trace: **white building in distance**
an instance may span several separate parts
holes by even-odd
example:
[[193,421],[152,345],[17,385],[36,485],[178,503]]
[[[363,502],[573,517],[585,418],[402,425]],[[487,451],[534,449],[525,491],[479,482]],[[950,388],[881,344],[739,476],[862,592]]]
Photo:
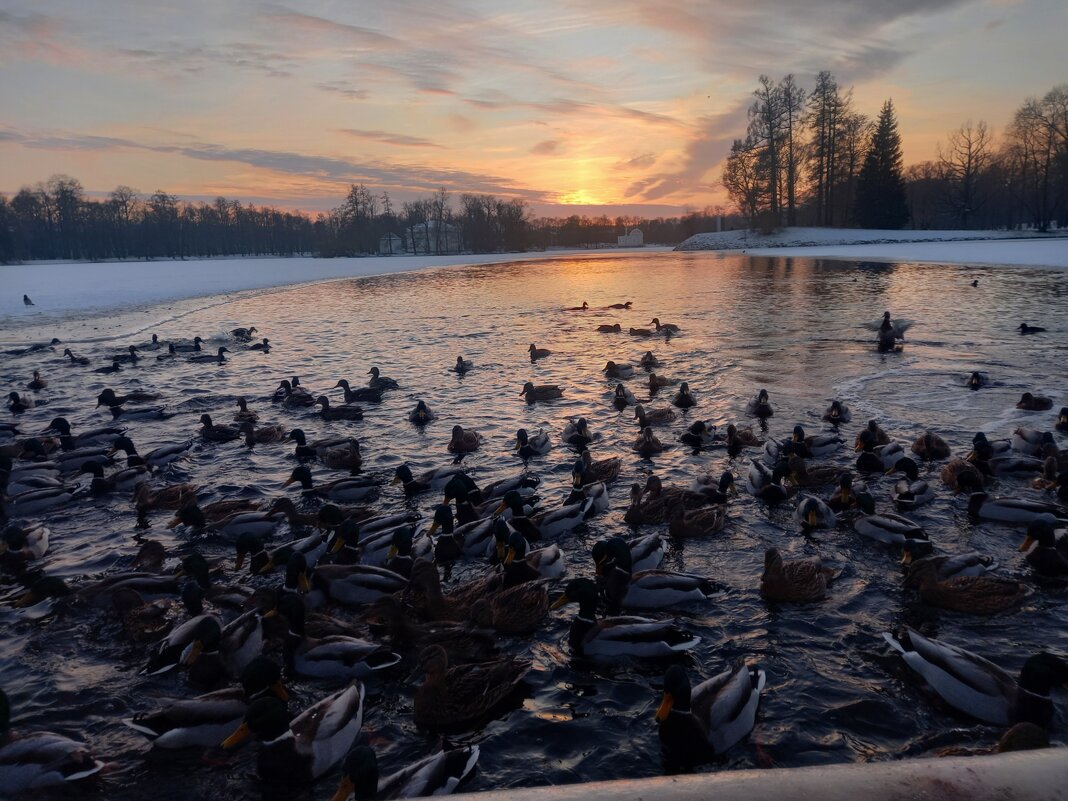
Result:
[[627,233],[617,237],[617,247],[642,247],[644,244],[644,237],[642,231],[638,228],[634,228]]

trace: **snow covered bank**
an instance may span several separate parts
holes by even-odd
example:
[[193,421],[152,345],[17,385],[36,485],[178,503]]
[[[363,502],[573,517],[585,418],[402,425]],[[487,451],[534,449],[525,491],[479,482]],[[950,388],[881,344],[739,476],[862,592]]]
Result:
[[1068,268],[1068,238],[1052,239],[1015,240],[902,242],[894,244],[832,245],[805,247],[763,247],[746,249],[746,255],[871,261],[876,262],[911,262],[945,264],[1026,266]]
[[789,227],[766,235],[748,230],[737,230],[698,234],[687,239],[675,249],[681,251],[704,250],[746,250],[755,249],[817,247],[849,245],[881,245],[906,243],[1045,238],[1050,237],[1030,232],[986,231],[924,231]]
[[[615,250],[580,250],[530,253],[436,256],[405,256],[325,259],[305,257],[136,262],[82,263],[34,263],[0,266],[0,328],[22,321],[33,322],[73,315],[89,315],[109,310],[126,311],[137,307],[179,300],[324,280],[379,275],[431,268],[498,263],[566,256],[611,257],[621,253]],[[33,300],[35,306],[23,306],[24,293]],[[652,252],[665,248],[646,248]]]

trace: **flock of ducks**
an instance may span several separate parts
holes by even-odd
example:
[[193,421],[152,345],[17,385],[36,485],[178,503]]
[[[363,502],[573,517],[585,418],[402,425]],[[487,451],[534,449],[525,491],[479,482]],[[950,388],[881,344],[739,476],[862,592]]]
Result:
[[[607,508],[623,459],[593,455],[601,439],[584,416],[568,418],[558,438],[520,428],[513,448],[527,467],[558,444],[575,452],[566,501],[555,508],[540,500],[541,479],[529,471],[480,487],[462,465],[485,442],[478,432],[456,424],[444,449],[453,461],[427,472],[397,465],[391,483],[404,497],[440,496],[428,520],[409,512],[388,515],[375,503],[388,488],[362,470],[361,441],[352,435],[310,438],[301,427],[314,420],[353,422],[401,384],[372,367],[362,388],[339,379],[340,400],[307,390],[296,377],[281,381],[269,402],[302,424],[259,425],[262,409],[239,397],[231,421],[217,422],[205,413],[188,440],[141,449],[130,425],[168,415],[153,392],[104,390],[95,400],[112,415],[113,425],[81,431],[59,416],[38,432],[23,431],[18,421],[47,386],[42,367],[8,400],[14,422],[0,424],[0,488],[4,493],[0,567],[23,586],[16,605],[55,604],[73,615],[104,609],[143,655],[143,675],[184,675],[187,697],[123,721],[157,749],[234,749],[250,738],[259,741],[258,772],[264,780],[301,785],[341,773],[335,801],[449,794],[471,774],[479,760],[479,747],[447,748],[395,773],[381,777],[375,752],[359,739],[368,711],[366,686],[402,669],[419,678],[411,711],[418,726],[440,732],[469,732],[497,716],[520,691],[530,660],[501,650],[540,631],[553,609],[573,608],[567,640],[576,661],[667,660],[662,697],[655,718],[666,759],[693,766],[723,755],[751,732],[768,676],[760,667],[740,661],[695,684],[677,657],[696,648],[702,637],[660,611],[706,604],[724,591],[710,577],[660,568],[668,539],[713,538],[727,527],[739,483],[732,471],[697,476],[689,486],[667,486],[655,473],[632,485],[624,520],[635,531],[595,542],[586,573],[565,580],[564,546],[575,547],[574,531]],[[1036,591],[1029,583],[999,575],[983,553],[938,554],[930,535],[905,513],[935,501],[934,481],[921,476],[921,464],[955,493],[968,493],[967,510],[974,518],[1025,529],[1025,563],[1041,577],[1068,577],[1068,453],[1059,450],[1052,430],[1021,427],[1005,441],[977,433],[970,453],[957,455],[931,430],[909,442],[897,443],[872,419],[844,436],[853,416],[845,403],[834,399],[822,416],[830,431],[810,434],[798,424],[783,438],[761,437],[749,426],[693,420],[675,438],[688,448],[751,456],[744,487],[767,505],[791,503],[802,533],[851,526],[857,535],[884,543],[907,567],[906,584],[924,604],[969,614],[1010,613]],[[1048,652],[1026,658],[1018,677],[960,646],[905,629],[885,637],[894,652],[948,704],[967,716],[1001,726],[1037,727],[1040,741],[1053,716],[1051,689],[1068,681],[1068,663]],[[129,496],[142,527],[161,512],[191,543],[174,554],[148,539],[125,570],[72,586],[36,566],[50,550],[49,516],[75,513],[88,499],[117,493]],[[293,448],[286,487],[300,488],[269,503],[237,497],[203,504],[193,483],[167,483],[168,468],[195,450],[270,445]],[[635,367],[610,360],[601,372],[616,383],[610,404],[637,423],[633,452],[651,460],[665,448],[663,432],[699,403],[687,384],[654,372],[661,364],[651,349]],[[105,767],[84,743],[50,733],[14,733],[7,696],[0,692],[0,787],[13,792],[86,779]],[[834,572],[817,558],[789,559],[768,548],[759,593],[772,603],[817,603],[833,591]],[[164,343],[156,337],[106,359],[117,373],[151,357],[222,363],[231,349],[201,340]],[[294,715],[284,683],[301,677],[334,683],[333,690]],[[908,323],[887,316],[873,327],[879,351],[898,349]],[[559,386],[526,382],[519,394],[528,404],[551,402],[565,394]],[[445,585],[440,570],[458,562],[486,563],[475,579]],[[745,410],[763,423],[775,415],[769,392],[760,389]],[[234,349],[267,351],[250,326],[229,332]],[[233,550],[233,568],[208,561],[198,549],[208,541]],[[1045,501],[987,493],[1025,482],[1051,497]],[[819,462],[849,444],[858,455],[852,472]],[[681,328],[652,318],[649,329],[629,329],[633,337],[675,336]],[[898,476],[887,495],[894,511],[877,512],[876,485],[884,474]],[[1017,408],[1041,414],[1053,401],[1026,392]],[[421,399],[407,416],[419,427],[438,418]],[[649,400],[640,401],[624,383],[642,372]],[[63,357],[72,368],[92,367],[89,359],[66,348]],[[460,355],[450,370],[463,375],[477,367]],[[1049,426],[1068,433],[1068,407]],[[531,362],[552,355],[531,343]],[[984,378],[976,372],[963,383],[978,390]],[[663,389],[668,405],[651,407]],[[292,537],[273,540],[282,525]]]

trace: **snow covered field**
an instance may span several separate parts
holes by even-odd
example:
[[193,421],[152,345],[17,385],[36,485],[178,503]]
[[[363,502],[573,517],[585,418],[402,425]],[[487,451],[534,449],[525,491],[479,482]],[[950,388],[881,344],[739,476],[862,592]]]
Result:
[[680,251],[701,250],[741,250],[777,248],[820,247],[844,245],[896,245],[906,243],[1045,238],[1049,237],[1029,232],[1003,231],[947,230],[940,231],[853,229],[806,227],[788,227],[766,235],[745,229],[698,234],[687,239],[675,249]]
[[[148,262],[142,261],[95,263],[34,263],[0,266],[0,329],[20,319],[36,322],[45,317],[53,319],[71,315],[89,315],[110,310],[127,311],[137,307],[186,299],[332,279],[369,276],[440,267],[497,263],[568,256],[610,257],[633,251],[619,250],[575,250],[529,253],[433,256],[402,256],[354,258],[246,258]],[[23,306],[23,293],[31,297],[35,306]],[[662,251],[668,248],[647,248],[644,251]]]
[[1068,268],[1068,238],[1019,240],[906,242],[890,244],[844,245],[829,245],[805,247],[763,247],[746,249],[746,255],[765,256],[782,256],[889,262],[909,262],[951,264],[1000,265]]

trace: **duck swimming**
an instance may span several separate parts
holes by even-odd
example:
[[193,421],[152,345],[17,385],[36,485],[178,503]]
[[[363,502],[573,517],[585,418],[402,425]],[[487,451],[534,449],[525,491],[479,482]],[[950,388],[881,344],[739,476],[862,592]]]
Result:
[[748,402],[747,407],[747,413],[753,416],[763,419],[769,418],[773,416],[773,410],[770,404],[769,395],[766,389],[761,389],[755,397]]
[[833,571],[822,566],[821,560],[817,557],[785,561],[777,548],[769,548],[765,554],[765,565],[760,584],[760,595],[769,600],[796,603],[802,603],[822,600],[826,594],[827,586],[833,575]]
[[465,360],[463,356],[457,356],[455,365],[449,369],[459,375],[463,375],[474,367],[474,363],[469,360]]
[[631,365],[625,364],[618,364],[613,361],[608,361],[606,365],[602,370],[608,378],[625,379],[633,377],[634,373],[634,369]]
[[480,753],[478,745],[440,751],[417,761],[393,773],[380,778],[377,757],[369,746],[357,746],[350,751],[342,764],[342,779],[331,801],[347,801],[351,796],[356,801],[383,801],[450,794],[466,780],[475,769]]
[[528,350],[531,362],[534,362],[540,359],[546,358],[551,355],[551,351],[547,349],[539,348],[533,343],[531,343]]
[[678,392],[672,400],[672,404],[679,408],[686,409],[695,406],[697,402],[691,392],[687,382],[682,382]]
[[536,385],[531,382],[526,382],[519,394],[524,397],[528,403],[558,399],[563,397],[563,391],[558,385]]
[[72,366],[88,366],[91,360],[87,357],[78,355],[72,352],[71,348],[65,348],[63,355],[68,357]]
[[376,403],[381,401],[383,388],[371,386],[351,389],[348,381],[344,379],[340,379],[336,384],[334,388],[343,388],[345,403],[371,402]]
[[1035,334],[1045,332],[1046,328],[1035,326],[1031,326],[1024,322],[1019,325],[1018,330],[1020,334]]
[[1043,396],[1036,396],[1029,392],[1024,392],[1020,400],[1016,405],[1017,409],[1028,411],[1046,411],[1052,408],[1054,402],[1050,398]]
[[669,335],[678,333],[681,330],[678,325],[667,323],[662,324],[658,318],[654,318],[650,321],[650,325],[655,325],[655,331],[658,333],[662,332]]
[[331,407],[328,396],[322,395],[316,399],[315,404],[322,406],[320,414],[323,420],[332,421],[337,421],[341,420],[350,421],[359,421],[363,419],[363,411],[360,407],[347,405],[338,407]]
[[452,430],[450,442],[447,447],[448,452],[458,454],[465,454],[473,452],[477,450],[482,442],[482,438],[480,434],[472,429],[465,429],[459,425],[455,425]]
[[596,331],[600,333],[620,333],[622,329],[620,323],[614,324],[602,324],[597,326]]
[[215,355],[203,354],[199,354],[189,357],[188,361],[194,363],[214,363],[223,364],[226,360],[224,354],[231,352],[226,348],[221,345]]

